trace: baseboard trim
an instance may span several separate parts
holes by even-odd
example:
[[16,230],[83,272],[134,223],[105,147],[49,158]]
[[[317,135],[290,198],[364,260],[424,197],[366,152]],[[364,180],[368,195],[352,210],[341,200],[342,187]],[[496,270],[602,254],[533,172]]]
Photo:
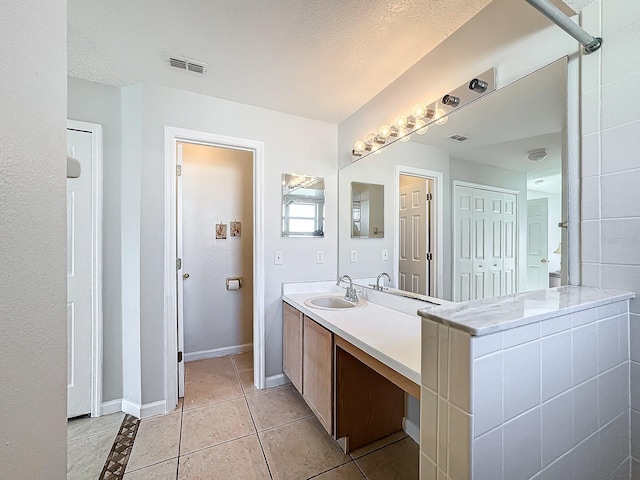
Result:
[[101,415],[107,415],[115,413],[122,412],[122,403],[123,399],[119,398],[121,399],[117,399],[101,403]]
[[122,406],[121,411],[127,414],[132,415],[140,419],[146,418],[167,413],[165,409],[167,404],[164,400],[141,405],[130,401],[126,399],[122,399]]
[[253,350],[253,344],[251,343],[232,346],[208,350],[198,351],[197,352],[185,353],[184,358],[186,362],[218,357],[234,354],[242,353]]
[[265,384],[266,388],[270,388],[279,386],[284,385],[290,383],[288,377],[284,373],[276,375],[265,377]]
[[403,417],[403,429],[407,435],[413,439],[416,443],[420,444],[420,427],[413,422],[409,420],[405,417]]

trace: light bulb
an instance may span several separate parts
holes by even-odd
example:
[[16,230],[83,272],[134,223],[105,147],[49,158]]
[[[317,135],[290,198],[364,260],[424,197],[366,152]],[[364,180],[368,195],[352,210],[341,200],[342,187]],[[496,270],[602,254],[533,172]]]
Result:
[[404,129],[407,125],[407,119],[404,115],[400,115],[398,116],[397,116],[394,122],[394,125],[399,129]]
[[361,140],[355,142],[353,150],[356,152],[361,153],[365,151],[366,150],[366,146],[364,142]]
[[411,136],[410,134],[405,134],[400,140],[401,142],[405,142],[405,143],[409,141]]
[[368,145],[372,145],[374,144],[374,140],[376,136],[376,134],[374,133],[369,133],[365,138],[364,142]]
[[435,113],[434,118],[437,119],[435,122],[436,125],[443,125],[448,121],[448,117],[446,114],[444,110],[438,108]]
[[413,116],[417,118],[421,118],[425,116],[427,109],[425,104],[423,103],[418,103],[413,107],[412,112]]
[[424,135],[427,132],[428,128],[424,120],[420,119],[416,121],[416,126],[417,130],[415,132],[420,135]]
[[382,125],[379,130],[379,136],[386,139],[387,138],[391,135],[391,128],[390,126],[385,124],[386,125]]

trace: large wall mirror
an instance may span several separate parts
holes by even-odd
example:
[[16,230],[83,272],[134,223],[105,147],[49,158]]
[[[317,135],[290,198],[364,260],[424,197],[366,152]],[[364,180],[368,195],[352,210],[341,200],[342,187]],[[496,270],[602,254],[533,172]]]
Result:
[[[351,275],[366,286],[382,272],[390,274],[390,292],[406,292],[456,301],[484,298],[547,287],[566,282],[566,229],[558,225],[567,220],[566,189],[562,172],[566,171],[567,59],[562,59],[451,114],[444,125],[431,125],[424,135],[413,134],[408,142],[397,142],[339,170],[339,273]],[[353,183],[384,185],[384,239],[353,238]]]
[[282,179],[282,236],[289,237],[324,237],[325,195],[325,184],[323,178],[289,173],[284,173]]

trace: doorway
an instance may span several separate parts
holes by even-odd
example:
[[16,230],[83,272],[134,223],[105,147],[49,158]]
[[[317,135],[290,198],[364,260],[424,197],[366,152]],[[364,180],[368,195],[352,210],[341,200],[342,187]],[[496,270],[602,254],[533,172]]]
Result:
[[[255,387],[259,389],[265,388],[265,360],[264,253],[264,208],[263,204],[264,162],[264,146],[262,142],[173,127],[165,126],[164,198],[164,289],[165,383],[165,413],[173,411],[178,402],[180,376],[183,376],[184,354],[176,354],[185,350],[178,350],[179,342],[184,342],[183,338],[179,339],[176,324],[178,317],[178,279],[186,272],[181,269],[180,260],[178,256],[177,199],[177,191],[179,174],[178,144],[183,143],[248,151],[252,154],[253,198],[252,206],[253,218],[252,272],[253,282],[252,300],[253,308],[253,382]],[[224,219],[216,219],[216,223],[224,223]],[[227,237],[231,233],[227,229]]]
[[67,178],[67,382],[67,417],[71,418],[89,414],[94,417],[101,416],[102,398],[102,170],[102,126],[96,124],[67,120],[67,154],[80,162],[82,172],[78,178]]
[[184,362],[199,360],[253,351],[253,151],[209,145],[179,142],[177,146],[177,199],[176,208],[177,256],[181,261],[181,268],[177,270],[178,300],[178,351],[183,353],[183,361],[179,361],[179,398],[184,395]]
[[395,241],[396,260],[395,269],[397,276],[397,288],[404,291],[439,298],[443,296],[443,217],[441,195],[443,191],[443,173],[412,167],[397,165],[396,170],[396,187],[395,210],[397,229]]

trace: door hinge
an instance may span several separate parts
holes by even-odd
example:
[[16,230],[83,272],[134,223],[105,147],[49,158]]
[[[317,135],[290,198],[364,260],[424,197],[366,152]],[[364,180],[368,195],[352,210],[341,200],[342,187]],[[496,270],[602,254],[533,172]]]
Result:
[[182,166],[178,164],[177,166],[176,164],[176,174],[177,176],[181,176],[182,168]]
[[433,199],[433,194],[431,193],[427,193],[426,196],[426,200],[428,201],[432,201]]
[[178,363],[182,362],[183,358],[183,353],[182,351],[178,351],[177,354],[177,359]]
[[428,261],[432,261],[433,259],[433,254],[431,252],[427,252],[426,256],[426,260]]
[[176,269],[179,270],[182,268],[182,260],[181,258],[177,258],[176,261]]

